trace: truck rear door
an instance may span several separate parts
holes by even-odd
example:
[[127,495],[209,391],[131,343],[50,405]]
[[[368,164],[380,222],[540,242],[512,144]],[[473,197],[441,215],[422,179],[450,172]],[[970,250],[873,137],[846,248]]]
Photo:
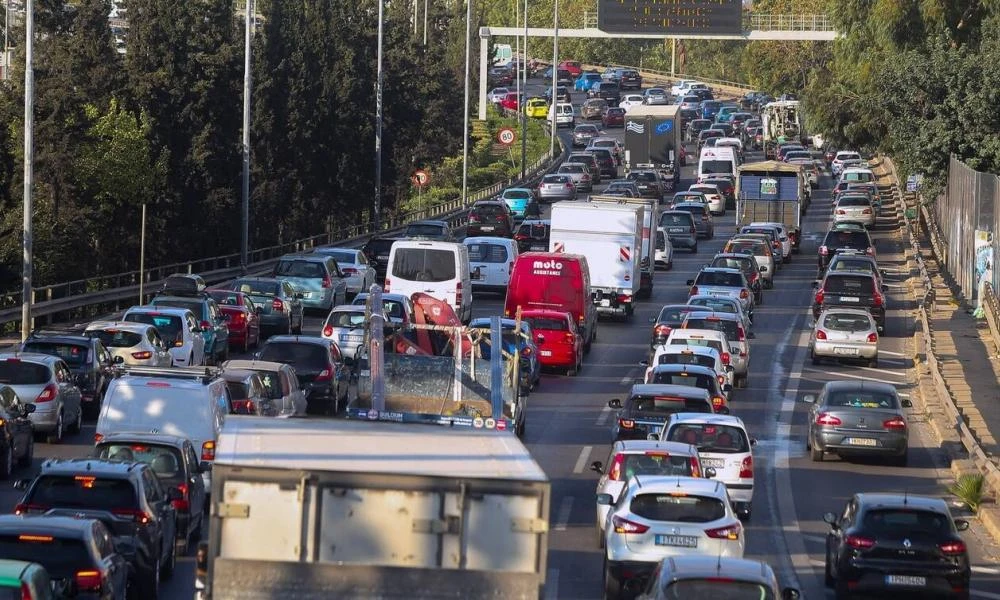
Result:
[[219,557],[226,559],[270,560],[275,561],[299,561],[302,555],[303,494],[301,488],[302,484],[291,485],[274,482],[263,482],[227,479],[222,486],[222,497],[225,501],[216,507],[221,517],[221,535]]

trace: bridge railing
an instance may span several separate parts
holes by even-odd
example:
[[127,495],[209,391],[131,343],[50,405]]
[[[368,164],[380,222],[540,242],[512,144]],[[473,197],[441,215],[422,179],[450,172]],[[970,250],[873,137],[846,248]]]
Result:
[[[743,30],[748,31],[836,31],[835,26],[827,14],[763,14],[750,12],[744,13],[743,22]],[[584,11],[583,16],[583,28],[597,28],[598,22],[598,15],[596,11]]]

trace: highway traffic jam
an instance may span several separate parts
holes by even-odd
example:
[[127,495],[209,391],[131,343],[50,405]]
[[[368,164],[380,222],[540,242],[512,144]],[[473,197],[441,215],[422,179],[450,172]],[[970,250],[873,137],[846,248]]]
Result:
[[523,98],[509,88],[494,88],[490,100],[558,127],[564,161],[537,182],[473,204],[460,227],[447,220],[417,221],[396,235],[371,238],[363,247],[323,247],[279,259],[271,272],[213,285],[193,273],[170,276],[148,301],[107,318],[73,327],[39,328],[23,344],[0,354],[0,476],[16,480],[0,497],[0,597],[163,598],[433,597],[714,599],[877,598],[1000,598],[986,551],[943,493],[935,448],[912,408],[905,262],[889,182],[872,161],[854,151],[819,148],[807,131],[799,100],[753,92],[736,99],[717,98],[709,85],[688,79],[649,87],[632,68],[587,72],[576,62],[558,64],[556,90],[534,79]]

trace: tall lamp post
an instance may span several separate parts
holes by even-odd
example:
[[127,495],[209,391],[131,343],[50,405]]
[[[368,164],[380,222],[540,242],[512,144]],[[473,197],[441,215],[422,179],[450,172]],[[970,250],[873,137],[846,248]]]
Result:
[[[517,62],[521,71],[515,75],[523,78],[523,83],[521,87],[526,97],[527,81],[527,60],[528,38],[528,0],[524,0],[524,38],[522,46],[522,54],[519,62]],[[520,171],[522,181],[526,176],[526,160],[527,156],[526,141],[526,102],[522,103],[519,101],[520,116],[521,158],[521,166]]]
[[383,111],[383,42],[384,0],[378,0],[377,64],[376,99],[375,181],[375,192],[373,216],[375,230],[379,231],[381,227],[381,211],[382,191],[381,187],[382,165],[382,133]]
[[31,309],[32,301],[33,249],[32,218],[33,160],[33,125],[34,87],[33,70],[34,24],[33,0],[25,0],[25,64],[24,141],[23,229],[22,314],[21,334],[22,340],[26,339],[32,327]]
[[555,112],[557,104],[557,94],[558,52],[558,29],[559,25],[558,16],[558,0],[553,0],[554,10],[554,26],[553,49],[551,92],[552,102],[550,110],[550,127],[551,131],[550,146],[550,156],[554,157],[558,125],[557,124],[557,116]]
[[251,46],[253,31],[252,23],[255,11],[254,0],[246,0],[245,13],[245,40],[243,96],[242,133],[242,167],[241,206],[241,236],[240,259],[241,270],[245,275],[248,265],[249,221],[250,152],[250,110],[252,82],[251,51]]
[[466,0],[466,21],[465,44],[464,101],[463,105],[464,115],[463,146],[462,191],[462,200],[463,204],[467,201],[468,183],[468,165],[469,153],[468,149],[469,133],[469,125],[470,79],[469,75],[470,69],[471,18],[471,8],[472,0]]

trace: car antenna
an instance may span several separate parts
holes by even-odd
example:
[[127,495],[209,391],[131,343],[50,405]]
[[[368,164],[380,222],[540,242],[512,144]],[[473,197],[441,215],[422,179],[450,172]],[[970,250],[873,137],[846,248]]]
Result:
[[904,495],[903,502],[904,506],[908,505],[908,489],[904,487]]

